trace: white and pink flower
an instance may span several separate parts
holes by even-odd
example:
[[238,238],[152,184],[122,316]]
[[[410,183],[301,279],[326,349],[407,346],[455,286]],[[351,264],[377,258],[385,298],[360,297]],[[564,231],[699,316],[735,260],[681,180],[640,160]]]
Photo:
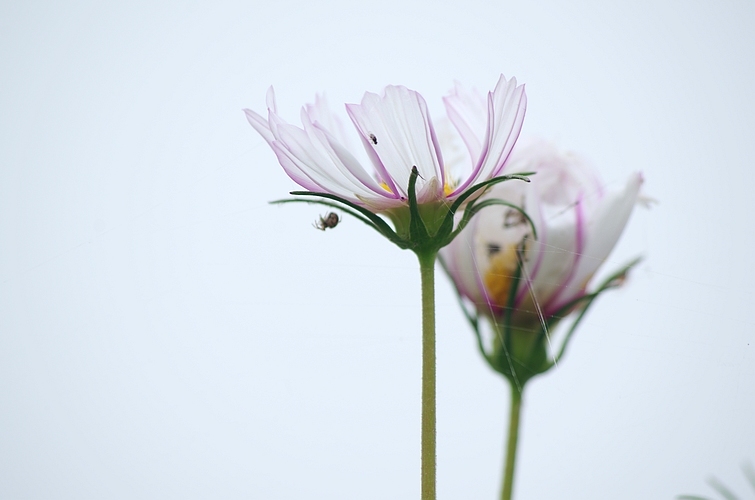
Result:
[[515,78],[507,79],[502,75],[493,91],[489,92],[486,100],[466,92],[458,85],[453,93],[444,99],[449,119],[460,133],[471,154],[471,167],[466,175],[459,179],[453,179],[444,164],[440,146],[424,99],[419,93],[402,86],[387,86],[381,96],[367,91],[360,104],[346,104],[346,111],[357,131],[365,151],[367,161],[358,160],[359,152],[347,149],[343,131],[336,116],[331,114],[321,99],[301,110],[301,127],[289,124],[278,115],[273,89],[268,90],[266,118],[250,109],[245,110],[248,121],[270,145],[284,170],[295,182],[308,191],[316,193],[328,193],[375,212],[380,212],[407,205],[409,179],[414,166],[418,169],[416,192],[418,204],[453,200],[475,184],[501,175],[520,132],[526,109],[526,96],[523,85],[518,87]]

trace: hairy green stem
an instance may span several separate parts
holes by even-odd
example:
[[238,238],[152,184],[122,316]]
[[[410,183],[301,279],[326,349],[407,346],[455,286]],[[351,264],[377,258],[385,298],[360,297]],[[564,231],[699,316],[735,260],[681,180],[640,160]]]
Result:
[[523,385],[521,388],[512,380],[510,380],[511,394],[511,403],[507,446],[502,490],[501,495],[501,500],[511,500],[512,496],[517,444],[518,440],[519,425],[521,410]]
[[420,264],[422,297],[422,376],[421,451],[421,500],[436,500],[436,370],[434,268],[437,253],[433,252],[426,254],[418,254]]

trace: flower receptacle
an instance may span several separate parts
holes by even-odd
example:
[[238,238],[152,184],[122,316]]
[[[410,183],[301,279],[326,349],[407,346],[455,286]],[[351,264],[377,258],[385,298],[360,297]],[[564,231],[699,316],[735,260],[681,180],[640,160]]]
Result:
[[553,362],[550,358],[547,339],[535,329],[497,324],[491,351],[488,355],[489,363],[493,369],[521,387],[530,379],[548,370],[553,366]]
[[[447,202],[437,202],[425,203],[417,206],[417,212],[427,232],[428,237],[433,238],[439,236],[439,231],[442,227],[449,210],[449,206]],[[410,207],[406,206],[389,209],[384,212],[393,224],[396,232],[399,237],[406,239],[410,239],[411,231],[410,232],[412,213]]]
[[[452,201],[447,199],[418,203],[416,191],[416,185],[419,174],[417,167],[413,167],[408,186],[408,205],[384,210],[379,212],[393,222],[393,229],[382,216],[358,204],[332,194],[303,191],[293,191],[292,195],[306,197],[310,199],[301,199],[279,200],[271,203],[283,203],[300,202],[320,204],[332,208],[339,208],[370,226],[401,248],[411,250],[419,255],[436,255],[439,250],[450,243],[479,211],[488,206],[495,204],[502,204],[521,211],[521,209],[501,200],[488,200],[478,203],[479,197],[489,186],[509,180],[518,180],[530,182],[528,177],[532,173],[525,173],[496,177],[472,186]],[[462,215],[456,223],[456,212],[463,209]],[[522,212],[524,217],[534,226],[526,213]]]

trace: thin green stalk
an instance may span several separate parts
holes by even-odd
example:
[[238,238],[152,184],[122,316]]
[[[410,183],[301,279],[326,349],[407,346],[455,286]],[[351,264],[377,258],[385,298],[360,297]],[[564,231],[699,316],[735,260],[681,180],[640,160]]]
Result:
[[433,252],[428,254],[418,254],[420,264],[422,295],[422,384],[421,469],[421,500],[436,500],[436,361],[435,328],[434,266],[437,253]]
[[521,389],[510,379],[511,395],[511,403],[509,423],[508,439],[502,490],[501,495],[501,500],[511,500],[512,496],[517,444],[518,440],[519,425],[521,410],[523,385]]

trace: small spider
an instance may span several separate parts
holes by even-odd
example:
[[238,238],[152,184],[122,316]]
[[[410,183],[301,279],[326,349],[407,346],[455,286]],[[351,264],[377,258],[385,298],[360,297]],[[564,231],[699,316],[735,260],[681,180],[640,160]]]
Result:
[[324,217],[320,216],[319,220],[313,224],[314,227],[323,231],[328,228],[335,228],[340,221],[339,217],[335,212],[330,212]]

